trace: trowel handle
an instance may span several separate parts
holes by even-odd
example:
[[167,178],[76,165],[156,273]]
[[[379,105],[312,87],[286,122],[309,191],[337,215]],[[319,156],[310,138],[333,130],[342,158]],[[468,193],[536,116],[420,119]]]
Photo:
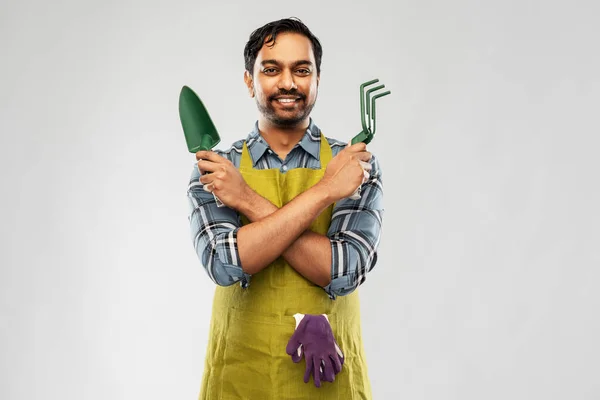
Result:
[[[217,207],[223,207],[225,206],[223,202],[213,193],[212,193],[216,203]],[[199,161],[198,159],[197,161]]]

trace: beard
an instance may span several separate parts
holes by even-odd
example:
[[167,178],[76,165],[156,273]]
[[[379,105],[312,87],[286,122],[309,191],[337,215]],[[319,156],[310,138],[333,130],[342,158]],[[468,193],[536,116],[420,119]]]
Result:
[[[267,101],[263,103],[258,98],[258,96],[255,97],[258,110],[274,125],[285,128],[295,127],[309,116],[316,102],[316,100],[310,104],[306,104],[306,95],[303,94],[295,90],[290,91],[284,90],[280,90],[279,93],[267,97]],[[287,111],[286,110],[280,111],[276,110],[273,104],[273,102],[277,96],[296,96],[300,98],[298,108]]]

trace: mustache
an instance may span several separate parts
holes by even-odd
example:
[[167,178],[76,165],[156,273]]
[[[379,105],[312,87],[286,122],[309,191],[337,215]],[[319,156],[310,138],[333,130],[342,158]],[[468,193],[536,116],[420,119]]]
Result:
[[293,96],[298,97],[303,100],[307,97],[306,96],[296,90],[291,90],[289,91],[284,89],[280,89],[278,93],[269,96],[269,101],[271,101],[280,96]]

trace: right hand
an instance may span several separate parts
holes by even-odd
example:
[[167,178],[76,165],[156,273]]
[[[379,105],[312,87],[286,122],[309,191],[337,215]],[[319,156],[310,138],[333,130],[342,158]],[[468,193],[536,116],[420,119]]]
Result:
[[334,202],[352,195],[361,184],[368,178],[371,167],[369,162],[371,158],[371,153],[367,151],[366,144],[360,142],[353,145],[348,144],[346,148],[339,152],[328,164],[324,175],[320,183],[325,186],[330,197]]
[[234,166],[232,162],[212,151],[198,151],[196,154],[198,169],[201,173],[199,180],[204,186],[204,190],[211,192],[226,206],[239,211],[247,201],[250,195],[251,189],[247,184],[238,169]]

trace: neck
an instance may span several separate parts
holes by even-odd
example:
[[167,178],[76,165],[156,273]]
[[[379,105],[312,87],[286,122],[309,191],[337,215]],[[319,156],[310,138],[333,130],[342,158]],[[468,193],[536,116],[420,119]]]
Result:
[[310,121],[308,117],[295,125],[288,127],[284,127],[272,124],[272,123],[264,118],[260,118],[258,122],[258,127],[261,135],[269,145],[274,152],[283,160],[295,145],[300,141],[309,125]]

